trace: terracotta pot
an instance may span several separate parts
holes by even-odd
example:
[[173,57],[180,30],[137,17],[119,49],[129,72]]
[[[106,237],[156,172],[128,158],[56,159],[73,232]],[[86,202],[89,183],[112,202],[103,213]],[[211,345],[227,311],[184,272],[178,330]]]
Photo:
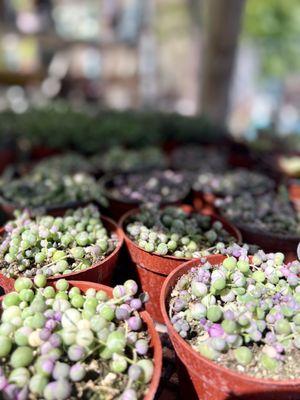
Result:
[[7,149],[3,148],[5,149],[0,149],[0,175],[6,168],[6,167],[15,161],[15,153],[13,150]]
[[[152,319],[146,311],[142,311],[140,314],[142,319],[147,326],[151,338],[150,347],[153,351],[154,367],[154,373],[147,392],[143,400],[153,400],[159,384],[161,375],[162,365],[162,348],[159,336],[156,330]],[[83,281],[74,281],[70,280],[69,285],[77,287],[85,293],[90,287],[97,290],[102,290],[106,292],[112,298],[112,288],[104,285],[91,282]]]
[[300,180],[298,179],[292,179],[288,181],[288,188],[290,200],[292,201],[294,206],[297,211],[300,211]]
[[[163,322],[163,319],[159,305],[159,295],[164,281],[170,272],[187,260],[186,258],[179,258],[172,256],[162,256],[147,252],[140,247],[126,235],[125,223],[128,218],[139,212],[140,210],[136,209],[129,212],[122,217],[119,224],[123,231],[126,245],[133,263],[135,264],[142,290],[149,294],[149,300],[146,304],[146,308],[155,320],[159,322]],[[224,219],[215,215],[211,215],[213,221],[217,220],[222,222],[226,230],[236,238],[239,244],[242,240],[241,233]],[[183,207],[187,212],[192,212],[192,207],[185,205]]]
[[14,280],[10,278],[5,277],[4,275],[0,274],[0,296],[1,296],[11,291],[13,291],[14,287]]
[[56,155],[60,153],[60,151],[59,149],[51,148],[46,146],[40,145],[36,146],[34,146],[31,151],[31,159],[36,160],[40,160],[46,158],[50,156]]
[[249,148],[245,143],[239,142],[233,139],[231,139],[229,145],[230,150],[229,159],[229,164],[234,167],[252,168],[256,165],[257,161]]
[[[88,281],[90,282],[110,284],[112,277],[124,240],[122,231],[117,225],[114,221],[107,217],[101,216],[101,219],[105,227],[109,232],[114,233],[118,236],[118,242],[116,247],[113,252],[108,255],[105,259],[99,262],[84,270],[78,272],[74,272],[67,274],[58,275],[54,277],[50,277],[47,279],[51,282],[63,278],[69,280]],[[4,228],[1,228],[0,235],[4,235]]]
[[[199,399],[204,400],[231,400],[236,399],[243,400],[293,400],[300,399],[300,379],[288,381],[278,381],[267,379],[260,379],[245,375],[226,368],[202,356],[193,349],[174,329],[168,315],[168,301],[170,294],[178,279],[193,267],[199,265],[199,260],[192,260],[183,264],[177,268],[168,276],[163,285],[160,298],[160,305],[163,317],[169,334],[177,355],[185,366],[188,372],[196,392]],[[209,261],[214,265],[218,265],[220,260],[212,256]]]

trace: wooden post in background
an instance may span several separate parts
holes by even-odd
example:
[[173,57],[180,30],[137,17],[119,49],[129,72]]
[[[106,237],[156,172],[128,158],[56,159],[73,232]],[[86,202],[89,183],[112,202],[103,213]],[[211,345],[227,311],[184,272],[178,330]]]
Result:
[[203,60],[201,77],[202,83],[199,84],[200,88],[200,105],[201,113],[207,116],[214,122],[224,125],[226,122],[229,106],[229,100],[232,74],[234,69],[236,51],[239,37],[241,22],[245,0],[203,0],[204,24],[204,43],[202,59]]

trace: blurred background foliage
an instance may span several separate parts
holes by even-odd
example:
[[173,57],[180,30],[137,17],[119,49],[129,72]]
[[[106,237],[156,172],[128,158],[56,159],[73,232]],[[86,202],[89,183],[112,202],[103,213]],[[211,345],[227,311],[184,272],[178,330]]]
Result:
[[246,3],[244,22],[244,37],[252,39],[261,48],[262,72],[265,77],[274,76],[282,77],[291,72],[299,72],[300,68],[300,53],[299,49],[300,27],[300,2],[296,0],[283,1],[279,0],[251,0]]
[[[209,0],[92,0],[85,2],[78,0],[0,0],[0,111],[11,110],[20,116],[16,118],[6,115],[1,118],[2,137],[8,132],[19,134],[26,129],[45,131],[50,128],[60,132],[60,125],[56,120],[56,114],[65,111],[66,106],[74,112],[103,115],[98,117],[99,129],[111,141],[111,134],[121,129],[132,133],[133,143],[144,124],[152,131],[143,136],[145,141],[150,142],[167,131],[169,136],[180,134],[194,137],[199,122],[199,136],[207,122],[207,118],[198,117],[203,111],[200,95],[205,79],[203,68],[209,52],[205,45],[207,19],[204,12],[205,6],[213,3],[214,15],[218,14],[221,1]],[[298,0],[245,0],[235,66],[228,98],[230,103],[226,110],[226,120],[222,121],[236,137],[248,137],[252,140],[261,129],[279,132],[284,135],[294,132],[300,132],[300,4]],[[76,126],[71,128],[72,120],[83,129],[84,119],[73,115],[68,123],[68,117],[64,118],[65,131],[78,130]],[[224,20],[220,49],[230,34],[231,21]],[[221,72],[227,67],[218,61],[213,64]],[[28,114],[28,109],[46,107],[46,110]],[[52,118],[49,109],[52,104],[56,111]],[[190,126],[186,126],[187,117],[191,117]],[[230,0],[234,13],[234,2],[243,0]],[[40,120],[37,115],[48,114]],[[86,128],[87,133],[94,128]]]

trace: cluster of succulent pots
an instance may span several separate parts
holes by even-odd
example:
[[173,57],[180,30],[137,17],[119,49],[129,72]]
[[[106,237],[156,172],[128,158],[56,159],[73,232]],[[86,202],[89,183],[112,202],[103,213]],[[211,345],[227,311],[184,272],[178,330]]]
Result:
[[42,208],[50,210],[70,206],[73,204],[81,204],[93,201],[97,202],[103,205],[107,205],[100,186],[92,175],[82,172],[78,172],[74,174],[67,174],[63,175],[61,171],[54,171],[49,171],[47,176],[43,173],[33,171],[22,177],[10,180],[3,179],[0,184],[0,201],[4,208],[9,212],[13,209],[22,208],[28,208],[33,209]]
[[49,277],[83,271],[105,259],[116,248],[118,241],[116,234],[108,231],[101,220],[99,212],[95,206],[91,205],[86,207],[68,211],[61,217],[54,217],[50,215],[32,216],[26,211],[18,214],[15,219],[10,221],[5,225],[0,244],[0,271],[6,276],[15,278],[21,275],[32,277],[41,273]]
[[[40,399],[53,400],[62,400],[84,398],[95,399],[99,398],[107,400],[115,398],[122,400],[132,400],[143,399],[150,389],[156,391],[161,360],[161,350],[151,321],[141,310],[145,295],[137,296],[138,287],[134,281],[129,280],[113,289],[100,285],[93,285],[82,282],[75,283],[62,279],[56,282],[54,286],[47,286],[47,277],[39,273],[33,280],[25,277],[19,278],[15,281],[15,291],[3,296],[0,330],[0,391],[4,398],[15,400]],[[157,345],[153,349],[153,334]]]
[[120,172],[139,171],[147,169],[160,168],[166,167],[166,158],[160,148],[152,146],[147,146],[138,150],[132,149],[127,149],[122,147],[114,146],[101,155],[94,156],[92,160],[94,165],[100,170],[107,173],[112,172]]
[[[258,394],[269,392],[284,379],[284,393],[299,393],[300,316],[300,262],[294,260],[300,233],[300,224],[297,210],[291,202],[287,190],[277,186],[270,177],[261,173],[240,168],[228,169],[233,165],[228,152],[207,146],[187,145],[175,148],[169,160],[160,148],[150,146],[135,150],[117,145],[91,158],[72,153],[64,153],[42,160],[16,179],[2,178],[0,189],[2,206],[8,210],[20,208],[0,232],[0,283],[6,293],[15,285],[15,289],[3,297],[0,330],[0,397],[16,400],[31,399],[59,400],[80,398],[133,400],[138,399],[152,400],[158,383],[161,367],[156,334],[150,317],[141,310],[144,302],[153,319],[166,324],[177,355],[186,366],[199,397],[204,400],[227,400],[232,396],[252,395],[253,382],[259,386]],[[149,294],[137,296],[138,286],[132,279],[112,289],[91,282],[110,282],[123,241],[123,235],[142,290]],[[104,205],[109,201],[107,212],[117,219],[122,216],[118,226],[111,220],[103,216],[92,202]],[[199,197],[197,211],[183,201],[191,202],[190,189]],[[101,181],[96,180],[94,173],[105,174]],[[247,243],[258,245],[259,252]],[[210,201],[211,207],[203,208]]]

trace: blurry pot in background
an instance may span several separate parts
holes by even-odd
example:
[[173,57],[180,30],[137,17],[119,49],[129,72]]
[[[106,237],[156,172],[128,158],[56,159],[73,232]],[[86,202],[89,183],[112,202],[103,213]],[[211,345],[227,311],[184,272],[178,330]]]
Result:
[[105,175],[100,181],[104,194],[109,201],[109,210],[113,218],[117,220],[124,214],[129,211],[140,206],[144,203],[151,203],[165,205],[172,205],[182,203],[187,197],[190,191],[190,184],[187,175],[183,172],[168,170],[155,170],[153,171],[136,173],[110,174]]

